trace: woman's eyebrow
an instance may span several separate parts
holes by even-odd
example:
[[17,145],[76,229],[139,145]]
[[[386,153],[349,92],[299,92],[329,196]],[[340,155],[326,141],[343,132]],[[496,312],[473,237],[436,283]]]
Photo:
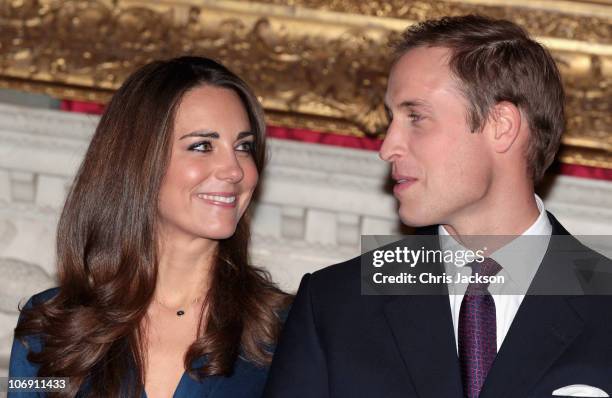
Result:
[[255,133],[250,131],[246,131],[238,134],[237,139],[239,140],[245,137],[251,136],[255,136]]
[[198,131],[194,131],[190,133],[186,134],[179,138],[179,140],[190,137],[198,137],[211,138],[215,138],[217,139],[221,136],[217,132],[209,130],[202,130]]

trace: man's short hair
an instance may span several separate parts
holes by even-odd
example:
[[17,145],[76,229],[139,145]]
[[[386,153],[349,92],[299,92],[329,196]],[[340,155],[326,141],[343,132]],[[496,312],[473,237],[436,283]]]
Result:
[[422,22],[407,29],[395,47],[396,60],[411,49],[424,46],[448,48],[451,52],[449,67],[460,83],[460,87],[469,103],[468,120],[472,133],[482,129],[492,106],[502,101],[507,101],[517,105],[528,121],[530,132],[526,156],[528,168],[534,182],[539,182],[554,159],[565,127],[564,106],[564,93],[559,72],[551,55],[542,45],[531,39],[524,29],[509,21],[492,19],[476,15],[458,16]]

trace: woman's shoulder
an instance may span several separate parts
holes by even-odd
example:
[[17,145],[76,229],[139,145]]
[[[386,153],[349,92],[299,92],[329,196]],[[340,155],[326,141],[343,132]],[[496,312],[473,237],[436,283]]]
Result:
[[30,297],[29,299],[23,307],[23,309],[30,308],[44,303],[56,296],[59,292],[59,287],[55,287],[43,291],[36,294]]
[[286,322],[288,316],[290,312],[293,302],[293,296],[291,296],[287,301],[287,302],[283,308],[279,309],[276,313],[280,321],[281,326],[281,330],[282,328]]
[[269,367],[264,365],[257,364],[246,359],[240,355],[235,362],[232,374],[226,377],[220,377],[215,385],[215,396],[237,398],[261,398],[268,374]]
[[[40,352],[42,348],[42,342],[40,336],[30,335],[22,338],[14,337],[11,353],[9,367],[9,375],[12,377],[35,377],[38,371],[38,366],[30,362],[27,358],[30,352]],[[36,294],[29,298],[21,310],[27,310],[42,304],[56,296],[59,292],[59,288],[51,288]],[[20,315],[18,323],[22,321],[24,316]]]

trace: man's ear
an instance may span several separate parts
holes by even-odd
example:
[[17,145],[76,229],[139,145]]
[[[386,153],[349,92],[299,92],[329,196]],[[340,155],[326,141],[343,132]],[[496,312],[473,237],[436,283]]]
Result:
[[520,133],[523,121],[520,111],[516,105],[507,101],[502,101],[493,106],[490,110],[488,124],[489,122],[493,148],[496,152],[501,153],[507,152],[512,147]]

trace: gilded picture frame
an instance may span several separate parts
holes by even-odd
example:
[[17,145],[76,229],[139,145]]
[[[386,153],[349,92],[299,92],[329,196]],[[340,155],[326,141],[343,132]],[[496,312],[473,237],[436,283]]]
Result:
[[346,0],[271,0],[247,1],[208,0],[159,0],[155,1],[117,0],[63,1],[55,0],[0,0],[0,87],[43,93],[60,98],[104,103],[130,72],[150,60],[185,54],[198,54],[218,59],[242,76],[254,87],[266,110],[270,124],[350,135],[382,137],[386,122],[382,102],[389,65],[389,46],[402,30],[417,21],[449,15],[476,13],[516,21],[551,50],[561,69],[567,96],[567,131],[564,136],[560,159],[564,163],[612,168],[612,2],[607,0],[577,1],[547,0],[457,0],[435,1],[401,0],[376,1]]

